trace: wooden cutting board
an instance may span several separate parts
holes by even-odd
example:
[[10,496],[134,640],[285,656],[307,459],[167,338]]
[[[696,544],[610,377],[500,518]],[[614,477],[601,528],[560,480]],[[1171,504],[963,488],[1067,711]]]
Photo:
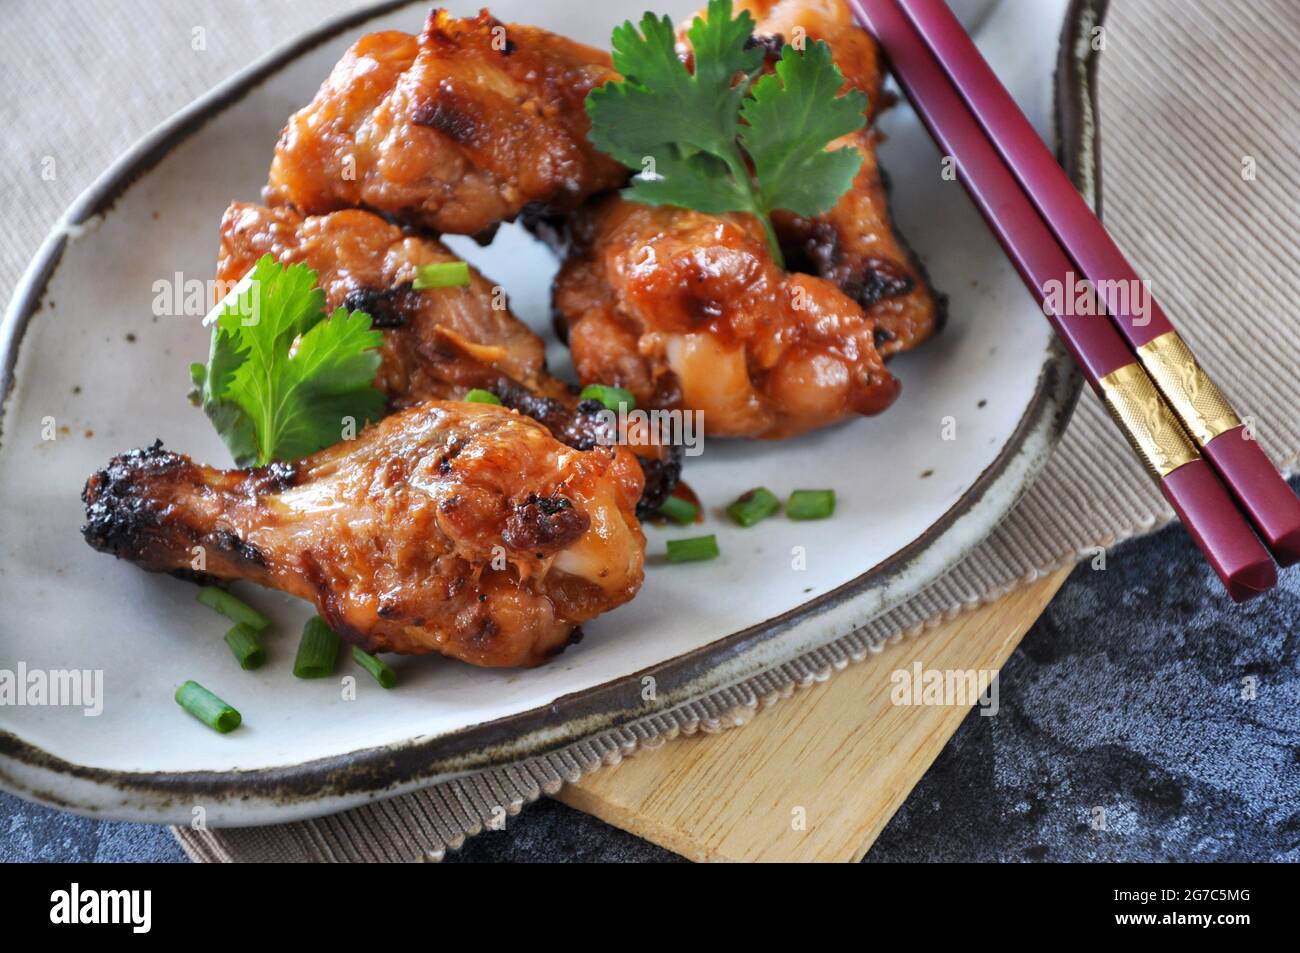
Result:
[[820,684],[799,691],[758,715],[744,728],[680,738],[594,774],[557,794],[559,800],[696,861],[859,861],[971,709],[957,706],[899,706],[891,703],[891,673],[920,662],[925,669],[999,670],[1070,573],[1067,568],[915,637],[888,646]]

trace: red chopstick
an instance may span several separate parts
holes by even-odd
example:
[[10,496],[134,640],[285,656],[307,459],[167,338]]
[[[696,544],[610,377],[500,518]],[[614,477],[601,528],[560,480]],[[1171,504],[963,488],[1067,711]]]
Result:
[[1254,523],[1282,566],[1300,562],[1300,501],[1200,365],[1157,302],[1146,291],[1137,274],[1052,155],[943,0],[900,0],[900,5],[1063,248],[1095,288],[1107,311],[1173,408]]
[[1276,566],[1209,466],[1205,462],[1117,330],[1107,319],[1048,309],[1048,288],[1067,287],[1074,267],[928,48],[895,0],[849,0],[867,27],[875,34],[907,96],[942,150],[956,160],[958,176],[1097,394],[1104,400],[1122,431],[1159,482],[1162,491],[1237,602],[1271,589],[1276,584]]

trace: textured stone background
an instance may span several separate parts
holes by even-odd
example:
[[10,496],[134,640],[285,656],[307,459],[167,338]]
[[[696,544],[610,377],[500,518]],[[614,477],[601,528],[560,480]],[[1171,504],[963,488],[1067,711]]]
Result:
[[[1001,673],[999,715],[969,716],[867,855],[867,861],[1151,861],[1184,860],[1300,861],[1300,569],[1285,573],[1280,589],[1243,607],[1232,607],[1180,526],[1110,552],[1105,572],[1079,567]],[[0,860],[184,861],[184,856],[165,828],[86,820],[0,795]],[[449,861],[667,861],[681,858],[557,803],[545,800],[527,809],[504,831],[483,833]],[[1107,830],[1096,830],[1090,823],[1097,807],[1104,808]],[[1246,678],[1256,680],[1255,700],[1242,699]]]

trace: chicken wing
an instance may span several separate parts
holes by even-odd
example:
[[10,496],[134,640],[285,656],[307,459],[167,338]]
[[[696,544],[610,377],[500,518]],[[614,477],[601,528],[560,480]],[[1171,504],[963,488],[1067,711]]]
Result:
[[682,465],[682,448],[644,432],[617,431],[599,403],[579,400],[573,388],[546,372],[543,341],[510,312],[503,290],[471,267],[469,286],[415,291],[412,285],[420,266],[459,259],[436,239],[410,234],[369,212],[352,210],[307,217],[288,207],[274,208],[235,202],[223,216],[217,277],[222,286],[232,286],[266,253],[282,264],[302,263],[316,271],[329,310],[339,307],[365,311],[384,335],[380,367],[375,383],[395,410],[432,399],[459,400],[473,387],[491,391],[506,405],[544,423],[557,439],[580,450],[621,443],[637,455],[645,471],[645,491],[638,511],[644,515],[657,509],[676,486]]
[[289,207],[270,208],[235,201],[223,215],[217,279],[222,286],[233,285],[268,253],[283,265],[302,263],[316,271],[329,310],[339,307],[365,311],[384,334],[381,366],[375,384],[396,408],[430,399],[460,399],[468,386],[458,376],[467,373],[456,366],[469,361],[508,376],[541,395],[558,396],[567,392],[566,386],[546,373],[543,341],[510,312],[503,290],[471,267],[469,286],[416,291],[412,286],[420,266],[460,260],[452,251],[435,239],[408,234],[374,214],[354,209],[320,216],[305,216]]
[[266,193],[270,204],[289,203],[310,214],[362,206],[440,232],[488,236],[502,220],[512,220],[524,210],[569,210],[596,192],[618,187],[628,178],[624,167],[590,146],[584,100],[588,91],[615,76],[608,54],[532,26],[499,23],[485,11],[464,20],[435,9],[420,36],[391,31],[366,35],[347,52],[309,105],[289,119],[278,144]]
[[437,652],[481,666],[533,666],[563,649],[579,624],[631,599],[643,581],[644,535],[632,510],[641,491],[641,473],[628,456],[607,448],[579,451],[563,446],[538,423],[500,406],[429,401],[387,418],[356,437],[298,462],[230,472],[202,466],[157,445],[118,456],[89,479],[83,492],[87,521],[82,531],[90,546],[154,571],[190,571],[197,552],[205,553],[204,573],[225,580],[245,579],[313,601],[322,617],[344,637],[368,650],[417,654]]
[[[877,147],[883,136],[871,126],[831,144],[829,148],[854,148],[864,160],[851,188],[828,213],[808,218],[781,211],[772,216],[789,268],[829,279],[859,303],[876,323],[877,347],[885,357],[919,346],[940,328],[943,315],[942,303],[930,288],[927,277],[893,225],[886,179],[877,161]],[[846,84],[868,94],[868,119],[873,121],[893,100],[882,91],[884,70],[878,46],[870,35],[855,24],[846,0],[737,0],[736,11],[748,10],[757,22],[754,34],[763,41],[770,69],[780,55],[784,43],[825,41],[830,45],[834,62],[845,76]]]
[[618,384],[632,391],[641,405],[702,411],[704,431],[711,436],[784,437],[826,425],[851,414],[875,414],[890,406],[900,387],[886,369],[875,345],[875,324],[859,305],[830,282],[810,275],[785,272],[775,264],[759,223],[748,215],[715,216],[669,206],[653,208],[614,196],[583,209],[572,220],[572,249],[556,280],[554,298],[557,320],[565,328],[580,379]]

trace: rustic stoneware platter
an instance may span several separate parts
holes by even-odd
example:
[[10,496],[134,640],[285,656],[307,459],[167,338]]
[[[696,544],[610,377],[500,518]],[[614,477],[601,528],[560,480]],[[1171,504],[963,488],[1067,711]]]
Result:
[[[362,33],[382,28],[419,29],[428,3],[386,4],[329,24],[254,65],[162,126],[95,182],[44,244],[7,312],[0,341],[0,500],[0,670],[103,672],[103,712],[89,717],[78,707],[0,705],[0,787],[85,814],[185,823],[198,803],[210,824],[245,825],[319,815],[549,748],[713,690],[827,643],[919,591],[991,532],[1048,457],[1072,407],[1079,379],[959,185],[940,176],[941,159],[906,105],[888,114],[882,160],[892,177],[897,219],[949,301],[949,327],[932,345],[893,364],[904,394],[889,413],[783,443],[710,442],[685,475],[709,508],[704,532],[717,532],[723,556],[710,564],[667,565],[661,556],[669,530],[648,526],[650,569],[635,601],[586,626],[586,638],[545,668],[491,672],[436,658],[391,658],[401,685],[386,692],[348,662],[334,679],[296,681],[290,667],[306,604],[242,586],[236,591],[275,619],[265,667],[241,672],[223,642],[224,620],[196,602],[194,586],[93,553],[82,541],[80,492],[87,476],[118,452],[154,441],[224,467],[231,458],[202,414],[187,403],[188,364],[206,357],[207,337],[198,315],[157,303],[156,281],[207,281],[214,271],[219,217],[231,199],[257,200],[278,132],[289,114],[307,101],[340,55]],[[1008,0],[983,19],[977,35],[987,55],[1041,128],[1048,129],[1062,0]],[[549,334],[549,284],[557,264],[548,251],[516,227],[506,227],[487,249],[459,240],[454,246],[508,290],[515,313]],[[750,531],[729,526],[720,509],[739,492],[759,484],[783,494],[798,487],[833,487],[840,501],[834,519],[813,524],[773,519]],[[532,22],[601,46],[617,21],[639,16],[647,2],[500,2],[491,7],[503,21]],[[242,710],[244,727],[223,737],[187,716],[171,700],[184,679],[197,679]],[[679,19],[698,0],[655,0],[654,6]],[[345,698],[340,679],[357,675],[355,700]]]

